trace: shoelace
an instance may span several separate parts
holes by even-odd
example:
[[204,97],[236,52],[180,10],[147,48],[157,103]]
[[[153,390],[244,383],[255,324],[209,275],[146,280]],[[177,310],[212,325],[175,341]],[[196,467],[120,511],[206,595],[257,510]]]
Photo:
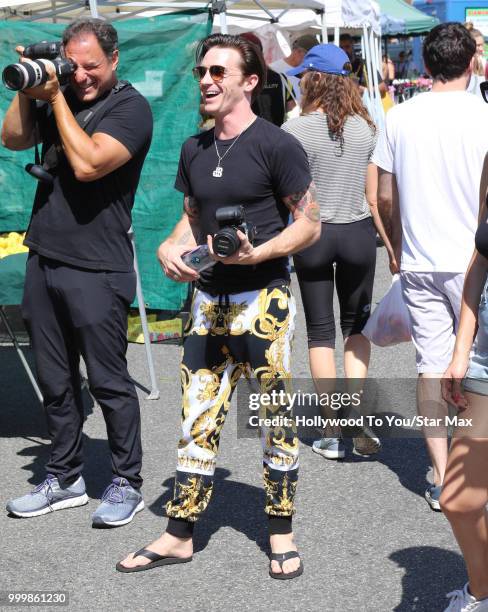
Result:
[[33,494],[39,493],[41,492],[45,495],[50,511],[54,511],[51,505],[51,500],[54,495],[54,492],[52,488],[52,483],[54,482],[54,478],[46,478],[43,482],[36,486],[32,493]]
[[[453,611],[460,610],[463,603],[465,603],[465,593],[463,589],[458,589],[446,594],[446,598],[452,598],[447,609],[448,611],[452,610]],[[467,605],[463,606],[462,610],[468,611],[472,608],[472,604],[468,603]]]
[[124,489],[125,487],[120,486],[112,482],[107,488],[104,493],[102,497],[102,502],[115,503],[123,503],[125,498]]

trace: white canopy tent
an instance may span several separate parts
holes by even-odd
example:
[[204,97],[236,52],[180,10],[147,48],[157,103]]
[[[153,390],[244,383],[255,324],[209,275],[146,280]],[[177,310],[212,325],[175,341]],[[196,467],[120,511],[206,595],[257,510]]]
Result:
[[6,19],[38,20],[58,22],[68,22],[75,18],[90,14],[95,17],[102,17],[114,22],[123,19],[137,17],[150,17],[158,14],[198,8],[207,9],[216,16],[214,29],[224,32],[236,33],[257,29],[264,35],[281,32],[294,32],[307,30],[320,33],[323,41],[328,41],[328,30],[332,30],[335,44],[339,43],[340,29],[346,29],[361,37],[363,58],[370,76],[368,86],[372,112],[377,123],[383,124],[383,112],[379,94],[377,76],[380,64],[380,18],[378,5],[372,0],[209,0],[133,0],[128,2],[112,0],[13,0],[0,0],[0,11]]

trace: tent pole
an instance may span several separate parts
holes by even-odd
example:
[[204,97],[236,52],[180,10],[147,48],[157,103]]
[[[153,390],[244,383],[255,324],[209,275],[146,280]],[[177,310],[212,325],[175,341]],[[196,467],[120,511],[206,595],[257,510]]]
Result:
[[97,0],[89,0],[89,4],[91,15],[94,18],[98,18],[99,16],[97,2]]
[[51,6],[53,11],[53,15],[52,19],[53,23],[57,23],[56,10],[56,0],[51,0]]
[[219,17],[221,33],[224,34],[228,34],[227,20],[227,16],[225,11],[224,11],[220,13],[219,12]]
[[363,45],[365,60],[365,67],[367,75],[367,83],[368,91],[370,98],[371,106],[374,116],[373,118],[376,123],[377,121],[377,116],[376,97],[373,82],[374,77],[373,73],[371,57],[371,51],[369,38],[367,28],[367,27],[364,23],[363,28],[362,45]]
[[339,46],[340,33],[340,29],[339,26],[335,26],[334,29],[334,45]]
[[328,43],[328,38],[327,27],[325,10],[323,10],[321,16],[321,31],[322,41],[323,45]]

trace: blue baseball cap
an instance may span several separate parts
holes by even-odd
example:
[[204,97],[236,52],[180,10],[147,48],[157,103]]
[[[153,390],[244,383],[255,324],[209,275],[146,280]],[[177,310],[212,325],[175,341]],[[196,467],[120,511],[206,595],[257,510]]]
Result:
[[301,65],[292,69],[287,71],[287,75],[293,76],[297,76],[309,70],[319,71],[325,73],[345,76],[349,75],[352,69],[349,57],[341,48],[333,44],[319,44],[310,49],[305,56]]

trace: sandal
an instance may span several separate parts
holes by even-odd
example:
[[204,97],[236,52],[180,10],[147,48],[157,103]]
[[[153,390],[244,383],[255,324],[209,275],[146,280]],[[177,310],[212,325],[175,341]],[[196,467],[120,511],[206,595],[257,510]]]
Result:
[[125,573],[129,573],[143,571],[156,567],[166,565],[185,563],[192,561],[192,556],[187,558],[182,558],[167,556],[162,556],[152,551],[151,551],[144,548],[133,554],[133,558],[140,556],[148,558],[151,562],[147,564],[130,567],[123,566],[121,562],[116,563],[116,570]]
[[[269,573],[270,577],[275,579],[282,580],[286,580],[295,578],[301,575],[303,572],[304,567],[299,555],[298,551],[289,551],[285,553],[270,553],[270,564]],[[286,573],[283,572],[283,563],[288,560],[293,558],[300,558],[300,566],[294,572]],[[273,560],[278,562],[282,571],[279,573],[273,572],[271,569],[271,562]]]

